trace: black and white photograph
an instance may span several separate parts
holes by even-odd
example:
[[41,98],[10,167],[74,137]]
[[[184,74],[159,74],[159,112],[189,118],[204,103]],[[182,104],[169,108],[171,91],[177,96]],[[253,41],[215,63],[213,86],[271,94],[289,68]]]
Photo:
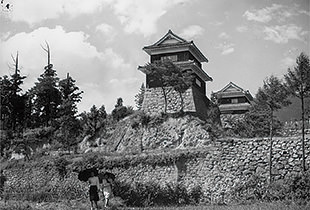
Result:
[[307,210],[310,206],[310,0],[52,0],[1,0],[0,5],[0,210],[248,210]]

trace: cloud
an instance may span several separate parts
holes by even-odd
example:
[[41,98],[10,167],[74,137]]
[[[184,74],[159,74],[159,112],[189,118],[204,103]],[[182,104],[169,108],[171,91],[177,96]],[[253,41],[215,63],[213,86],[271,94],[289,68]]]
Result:
[[97,31],[101,32],[104,36],[106,41],[109,42],[113,41],[115,37],[117,34],[115,30],[111,25],[104,23],[101,24],[96,27],[96,31]]
[[224,22],[220,21],[216,21],[208,23],[213,26],[217,26],[216,27],[220,26],[224,24]]
[[228,43],[224,42],[225,43],[220,43],[216,48],[216,49],[220,49],[221,50],[221,54],[223,55],[227,55],[230,54],[234,52],[234,47],[232,46],[236,45],[232,43]]
[[111,0],[94,0],[90,1],[76,0],[53,0],[52,2],[49,0],[39,0],[41,1],[33,0],[22,1],[16,0],[11,0],[11,4],[14,6],[9,17],[12,21],[17,22],[25,22],[31,25],[42,22],[42,21],[50,19],[55,19],[59,17],[64,14],[70,17],[76,17],[82,14],[90,14],[101,9],[102,6],[107,4],[111,2]]
[[218,37],[221,39],[228,39],[231,37],[225,32],[221,32],[223,33],[220,33]]
[[230,47],[228,48],[224,50],[223,49],[222,55],[226,55],[234,52],[234,48],[232,47]]
[[266,23],[272,20],[275,16],[279,16],[280,11],[282,11],[283,7],[283,6],[278,4],[274,4],[270,7],[268,7],[261,9],[254,9],[250,11],[247,10],[243,15],[247,20],[260,22],[265,23]]
[[116,14],[122,25],[124,25],[124,31],[130,34],[134,33],[138,34],[142,34],[146,37],[153,34],[157,32],[157,21],[165,14],[166,14],[169,9],[174,8],[179,4],[184,3],[190,0],[172,0],[168,1],[164,0],[147,0],[149,1],[141,0],[127,0],[125,1],[119,0],[112,4],[111,5],[115,14]]
[[144,35],[145,37],[157,32],[157,23],[159,19],[171,9],[190,1],[191,0],[172,0],[168,1],[164,0],[119,0],[94,0],[90,1],[80,0],[53,0],[52,2],[48,0],[28,0],[26,1],[12,0],[12,4],[15,8],[10,12],[11,14],[6,18],[8,18],[15,22],[25,22],[32,26],[47,20],[56,19],[64,15],[73,18],[85,14],[92,14],[96,12],[100,12],[103,8],[111,10],[124,27],[124,31],[130,34],[135,33]]
[[281,60],[281,64],[282,68],[286,68],[294,66],[295,62],[295,59],[294,59],[290,57],[285,57],[285,58]]
[[246,26],[239,26],[235,29],[239,32],[242,33],[247,31],[248,29],[248,27]]
[[202,26],[196,25],[192,25],[190,26],[189,26],[184,29],[183,30],[180,35],[180,36],[185,38],[186,39],[190,39],[200,36],[204,33],[204,28],[200,27]]
[[84,32],[65,32],[61,26],[57,26],[53,29],[42,27],[37,29],[29,33],[24,32],[16,34],[5,41],[2,41],[0,51],[3,56],[4,62],[10,62],[10,54],[19,51],[22,60],[27,68],[25,68],[26,73],[34,73],[29,70],[39,66],[44,67],[46,58],[45,52],[42,50],[41,45],[45,46],[45,40],[49,43],[51,50],[51,59],[62,60],[66,59],[61,57],[64,55],[74,55],[83,58],[99,57],[100,53],[96,49],[95,47],[91,45],[86,41],[88,37]]
[[[0,41],[0,70],[1,75],[7,75],[11,73],[6,64],[11,62],[11,54],[15,54],[18,50],[21,70],[21,74],[27,76],[23,89],[26,90],[33,86],[40,74],[42,74],[47,61],[46,52],[42,49],[40,45],[45,45],[45,40],[48,41],[51,51],[51,62],[56,70],[59,77],[64,78],[67,72],[76,80],[76,84],[84,92],[82,101],[79,106],[79,111],[88,110],[94,104],[101,106],[103,103],[110,111],[113,107],[113,104],[117,97],[123,97],[128,104],[134,104],[134,96],[137,92],[141,83],[137,81],[142,80],[144,75],[137,74],[136,66],[127,62],[112,48],[107,48],[102,52],[88,42],[88,35],[81,31],[67,32],[59,25],[54,28],[41,27],[28,33],[18,33],[4,41]],[[119,82],[112,85],[108,82],[116,78]]]
[[280,25],[272,26],[265,26],[263,32],[265,35],[265,40],[269,40],[279,44],[288,43],[289,40],[298,40],[302,41],[302,37],[308,33],[304,31],[303,32],[302,28],[293,24],[289,24],[291,25],[286,25],[278,26]]

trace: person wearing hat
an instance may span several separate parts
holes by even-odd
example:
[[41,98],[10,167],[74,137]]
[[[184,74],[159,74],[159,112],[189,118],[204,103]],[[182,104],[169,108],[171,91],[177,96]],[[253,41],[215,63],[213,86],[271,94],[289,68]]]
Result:
[[99,197],[98,191],[100,190],[99,185],[99,180],[98,175],[97,177],[93,171],[92,171],[90,176],[88,180],[89,186],[89,193],[91,205],[91,210],[93,210],[95,204],[95,208],[98,209],[98,205]]
[[0,173],[0,201],[3,197],[4,187],[5,183],[7,180],[6,176],[3,174],[3,170],[1,168]]

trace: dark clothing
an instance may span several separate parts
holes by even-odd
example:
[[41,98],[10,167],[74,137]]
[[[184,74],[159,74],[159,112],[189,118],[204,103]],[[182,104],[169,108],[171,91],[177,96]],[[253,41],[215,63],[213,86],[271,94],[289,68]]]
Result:
[[4,189],[4,185],[7,180],[5,176],[1,173],[0,176],[0,198],[4,197],[3,196]]
[[98,189],[97,186],[90,186],[89,193],[90,197],[90,201],[99,201]]

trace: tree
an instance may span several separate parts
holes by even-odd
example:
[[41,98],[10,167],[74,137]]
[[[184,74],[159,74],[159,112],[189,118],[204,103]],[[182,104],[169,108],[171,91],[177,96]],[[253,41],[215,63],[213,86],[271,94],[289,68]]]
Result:
[[145,90],[145,86],[143,82],[139,90],[139,91],[135,96],[135,101],[137,109],[140,110],[142,107],[143,102],[144,98]]
[[74,115],[77,113],[77,103],[79,103],[80,102],[82,98],[81,95],[83,92],[84,91],[79,91],[79,87],[76,86],[75,83],[76,82],[68,73],[66,78],[60,81],[59,84],[59,88],[61,95],[62,102],[59,113],[60,116],[69,114]]
[[165,104],[164,111],[166,114],[167,110],[167,97],[165,89],[165,87],[171,87],[176,91],[179,93],[181,101],[181,111],[183,111],[184,105],[184,101],[182,95],[191,85],[193,80],[193,76],[191,72],[189,71],[185,71],[176,65],[171,61],[168,61],[170,60],[162,62],[150,63],[145,66],[146,70],[146,74],[150,76],[151,80],[151,82],[156,82],[162,89],[162,91],[164,96]]
[[181,103],[181,110],[179,111],[183,111],[184,107],[184,100],[182,94],[190,87],[193,82],[194,77],[192,73],[189,71],[183,70],[172,62],[171,61],[167,61],[163,63],[166,68],[165,74],[163,75],[164,81],[164,85],[167,86],[171,86],[174,90],[178,92],[180,97]]
[[[253,100],[251,109],[247,112],[246,111],[244,120],[246,124],[245,126],[247,130],[247,137],[263,137],[270,134],[270,127],[269,123],[270,117],[270,113],[268,109],[267,110],[265,106],[262,106],[255,101],[254,102]],[[282,126],[280,121],[274,118],[273,123],[272,129],[273,134],[278,134],[281,130],[281,126]]]
[[269,111],[269,117],[270,121],[269,122],[270,128],[269,130],[270,136],[269,169],[270,182],[272,182],[272,158],[273,142],[272,137],[273,137],[274,115],[274,111],[278,110],[285,106],[289,105],[290,101],[287,99],[288,95],[286,90],[284,86],[280,80],[276,77],[275,76],[271,76],[265,80],[264,83],[263,87],[259,88],[257,94],[256,93],[256,98],[259,104],[264,107]]
[[1,149],[1,156],[3,153],[3,148],[6,146],[10,146],[8,143],[14,138],[20,136],[24,126],[24,117],[25,103],[26,95],[21,93],[22,90],[20,86],[23,84],[23,80],[27,77],[20,75],[19,63],[18,56],[18,51],[15,57],[11,56],[13,61],[13,65],[9,65],[10,70],[14,70],[14,74],[10,75],[10,79],[6,74],[3,78],[0,78],[1,85],[0,108],[0,117],[1,143],[0,141],[1,146],[0,151]]
[[8,76],[6,76],[6,75],[1,78],[0,79],[0,141],[1,139],[0,146],[0,152],[2,157],[4,148],[5,147],[7,146],[9,142],[8,143],[7,132],[6,132],[8,125],[7,127],[7,122],[9,118],[9,92],[10,82]]
[[94,136],[99,130],[104,128],[105,126],[105,121],[107,117],[107,113],[106,112],[105,107],[103,104],[98,110],[97,107],[94,105],[93,105],[88,113],[84,112],[80,114],[81,120],[80,120],[84,130],[84,134]]
[[117,120],[118,121],[133,113],[133,108],[131,107],[127,107],[123,105],[123,99],[118,97],[117,102],[114,109],[113,108],[112,115],[113,119]]
[[53,64],[50,63],[50,49],[48,43],[46,48],[41,47],[48,53],[47,66],[45,66],[45,70],[43,74],[41,74],[34,86],[30,91],[31,96],[33,101],[34,115],[39,122],[39,126],[42,125],[47,126],[51,125],[53,121],[57,116],[57,109],[61,102],[61,94],[58,88],[59,79],[57,76],[56,72],[53,68]]
[[163,63],[161,62],[157,62],[159,63],[149,63],[145,65],[146,74],[151,78],[150,81],[151,82],[156,82],[160,88],[161,88],[163,93],[165,106],[164,107],[164,113],[168,112],[167,111],[167,97],[165,88],[165,84],[163,76],[165,74],[166,70],[166,68],[162,65]]
[[58,136],[62,144],[65,148],[70,150],[71,146],[75,145],[77,142],[77,138],[79,135],[81,128],[78,120],[76,116],[77,112],[77,105],[81,100],[81,96],[82,92],[78,90],[80,89],[75,85],[75,80],[70,77],[68,73],[66,78],[59,82],[59,87],[62,97],[62,101],[60,105],[58,115],[59,113],[59,117],[57,120],[59,124]]
[[16,132],[18,128],[23,129],[24,127],[24,122],[25,106],[27,95],[25,94],[21,94],[22,89],[21,86],[23,84],[23,80],[27,77],[26,76],[22,76],[20,75],[18,51],[15,58],[12,56],[13,63],[14,67],[10,67],[14,70],[14,75],[11,75],[10,84],[10,90],[9,99],[11,108],[10,115],[10,126],[12,131]]
[[301,116],[302,120],[302,167],[303,171],[306,171],[305,158],[305,103],[304,105],[306,97],[310,97],[310,71],[309,58],[305,53],[301,53],[297,58],[296,60],[296,64],[298,64],[293,68],[295,69],[288,69],[288,73],[284,75],[284,76],[286,83],[286,87],[290,94],[297,97],[301,100],[301,108],[302,112]]

